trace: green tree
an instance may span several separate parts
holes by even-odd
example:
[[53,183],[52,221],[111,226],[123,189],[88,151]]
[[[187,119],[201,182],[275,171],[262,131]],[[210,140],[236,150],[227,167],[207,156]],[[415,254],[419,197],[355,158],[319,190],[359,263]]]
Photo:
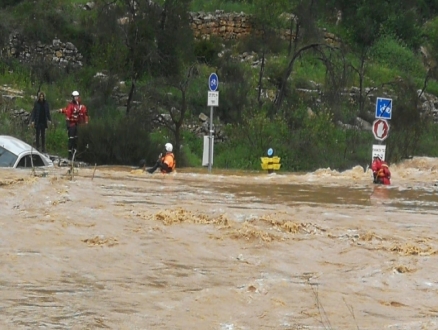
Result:
[[174,148],[174,152],[177,159],[180,159],[180,151],[183,137],[182,133],[182,129],[188,110],[189,87],[196,75],[197,71],[196,66],[192,65],[187,68],[185,75],[181,74],[178,76],[156,78],[145,86],[144,92],[147,111],[152,114],[155,118],[171,132],[173,136]]
[[388,158],[393,161],[399,161],[400,159],[415,155],[423,136],[427,133],[428,123],[430,123],[430,118],[425,114],[421,114],[419,110],[419,97],[415,83],[409,78],[405,79],[400,79],[394,87],[396,95],[394,102],[394,114],[391,120],[391,131],[388,137],[387,145],[388,151]]
[[[125,79],[130,80],[130,86],[128,96],[126,111],[127,116],[130,113],[135,95],[138,81],[147,74],[151,74],[155,68],[155,63],[159,62],[160,56],[158,50],[157,38],[158,26],[162,9],[152,1],[124,0],[110,1],[104,0],[99,3],[99,13],[95,24],[98,43],[106,54],[104,57],[107,61],[122,60],[126,61],[109,66],[114,70],[112,73],[120,74]],[[108,57],[114,54],[115,58]],[[100,51],[95,48],[95,51]]]
[[281,14],[283,13],[286,6],[286,1],[282,0],[253,0],[254,8],[255,8],[252,17],[253,30],[252,37],[256,39],[257,47],[255,50],[259,55],[260,61],[261,61],[258,78],[258,84],[257,88],[258,92],[257,97],[257,101],[260,107],[262,106],[261,93],[262,95],[266,57],[281,41],[281,37],[278,31],[281,31],[281,29],[285,20],[281,19]]
[[119,75],[121,79],[130,79],[130,74],[128,71],[128,50],[125,31],[122,26],[128,19],[126,15],[126,10],[125,6],[121,4],[109,3],[105,0],[98,0],[96,3],[96,8],[94,12],[94,16],[90,17],[86,24],[88,29],[94,36],[90,65],[97,70],[106,71],[113,75]]
[[280,109],[283,103],[287,89],[289,79],[293,71],[295,61],[302,56],[302,54],[310,50],[314,50],[325,46],[322,36],[322,31],[317,27],[318,15],[318,9],[316,1],[296,0],[290,2],[287,8],[290,15],[294,18],[294,22],[291,26],[291,35],[293,35],[292,42],[290,46],[290,51],[287,57],[287,66],[282,71],[282,75],[278,77],[277,92],[275,103],[277,110]]
[[358,77],[359,85],[359,96],[358,100],[359,106],[359,115],[365,113],[365,105],[366,97],[364,89],[364,83],[366,75],[367,65],[369,58],[369,54],[374,44],[379,39],[379,31],[381,26],[381,22],[386,21],[386,14],[389,9],[388,2],[383,3],[377,0],[373,0],[365,2],[361,1],[348,2],[344,0],[334,1],[342,14],[341,26],[344,27],[345,34],[342,36],[348,48],[355,56],[351,60],[351,67]]
[[366,95],[364,91],[364,83],[367,73],[367,66],[370,61],[372,49],[381,38],[386,36],[397,39],[414,48],[418,47],[421,41],[419,24],[422,18],[417,13],[417,2],[388,0],[383,2],[378,0],[363,1],[361,0],[333,0],[328,2],[328,6],[332,6],[338,9],[340,14],[340,32],[345,45],[353,56],[351,60],[351,67],[358,77],[359,85],[359,112],[363,117],[365,110]]
[[187,63],[193,63],[195,59],[194,51],[193,34],[189,24],[189,15],[188,15],[190,0],[165,0],[160,14],[159,27],[156,36],[159,59],[155,64],[159,71],[157,75],[171,77],[172,75],[179,76],[180,72],[185,70]]
[[219,61],[217,73],[221,82],[220,87],[220,105],[217,110],[215,110],[222,122],[227,124],[232,123],[241,123],[245,110],[251,102],[251,87],[253,86],[249,72],[242,65],[231,58],[230,53],[228,53]]
[[427,71],[423,86],[423,90],[425,90],[430,79],[438,80],[438,17],[433,19],[426,24],[424,28],[425,36],[425,46],[421,49],[424,61],[424,66],[426,67]]

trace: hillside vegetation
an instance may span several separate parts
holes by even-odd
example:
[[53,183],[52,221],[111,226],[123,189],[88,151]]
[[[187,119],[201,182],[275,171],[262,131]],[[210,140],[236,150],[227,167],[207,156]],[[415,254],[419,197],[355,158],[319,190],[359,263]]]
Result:
[[[30,111],[38,90],[46,91],[52,110],[65,106],[73,90],[78,90],[91,115],[90,125],[80,130],[79,149],[90,148],[81,155],[83,161],[101,164],[137,164],[143,157],[151,164],[167,141],[174,143],[179,166],[201,166],[203,140],[187,128],[203,112],[208,115],[207,100],[207,80],[210,72],[216,72],[220,80],[220,105],[215,111],[215,125],[225,132],[226,140],[215,145],[214,167],[250,169],[260,169],[260,159],[271,146],[282,160],[282,170],[305,171],[323,167],[342,169],[369,163],[374,139],[370,130],[361,128],[360,123],[373,121],[375,96],[390,96],[395,101],[389,137],[386,141],[388,161],[395,162],[414,155],[438,156],[438,125],[434,124],[431,109],[422,109],[425,96],[438,95],[437,71],[438,37],[438,2],[432,0],[406,1],[384,1],[334,0],[317,2],[300,0],[259,0],[245,1],[165,0],[155,1],[115,0],[97,0],[93,2],[78,0],[58,0],[22,1],[3,0],[0,4],[0,42],[1,46],[0,83],[24,91],[27,97],[16,99],[13,105],[1,99],[0,134],[11,134],[33,144],[33,130],[19,122],[12,120],[8,110],[22,108]],[[195,39],[190,25],[188,11],[209,11],[244,12],[252,16],[253,33],[237,40],[226,41],[214,36],[205,40]],[[34,58],[26,62],[18,60],[19,49],[12,55],[7,51],[12,33],[18,33],[29,43],[51,44],[54,38],[73,43],[83,56],[81,67],[59,66],[43,58]],[[53,114],[53,124],[47,133],[49,152],[66,155],[67,136],[62,114]],[[126,95],[123,111],[114,98],[115,93]],[[254,61],[240,61],[243,53],[252,55]],[[279,31],[289,31],[290,38],[283,38]],[[155,120],[166,113],[159,126]],[[334,42],[327,42],[327,35],[334,36]]]

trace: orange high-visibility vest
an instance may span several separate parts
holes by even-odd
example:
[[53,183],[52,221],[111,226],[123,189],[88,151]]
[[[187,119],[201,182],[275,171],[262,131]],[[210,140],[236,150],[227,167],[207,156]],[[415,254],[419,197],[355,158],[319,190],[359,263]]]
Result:
[[166,153],[162,158],[162,162],[166,164],[167,164],[169,170],[167,171],[163,169],[160,171],[163,173],[169,173],[175,170],[176,166],[176,164],[173,153]]

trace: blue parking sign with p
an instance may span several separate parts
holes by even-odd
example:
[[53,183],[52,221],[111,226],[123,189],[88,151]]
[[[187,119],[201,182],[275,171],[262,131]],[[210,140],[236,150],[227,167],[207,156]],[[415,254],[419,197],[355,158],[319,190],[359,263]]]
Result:
[[390,119],[391,119],[392,115],[392,108],[393,102],[392,104],[392,99],[386,98],[380,98],[378,97],[376,101],[376,105],[375,118]]

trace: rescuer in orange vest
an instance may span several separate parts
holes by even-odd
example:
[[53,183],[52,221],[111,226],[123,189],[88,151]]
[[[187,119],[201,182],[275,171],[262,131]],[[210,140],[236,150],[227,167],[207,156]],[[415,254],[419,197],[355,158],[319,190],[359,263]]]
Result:
[[160,154],[159,158],[156,163],[153,167],[147,170],[147,172],[151,173],[151,174],[155,172],[159,167],[162,173],[170,173],[174,171],[176,167],[175,157],[173,153],[173,147],[171,143],[166,143],[165,145],[165,149],[166,151],[164,155]]

